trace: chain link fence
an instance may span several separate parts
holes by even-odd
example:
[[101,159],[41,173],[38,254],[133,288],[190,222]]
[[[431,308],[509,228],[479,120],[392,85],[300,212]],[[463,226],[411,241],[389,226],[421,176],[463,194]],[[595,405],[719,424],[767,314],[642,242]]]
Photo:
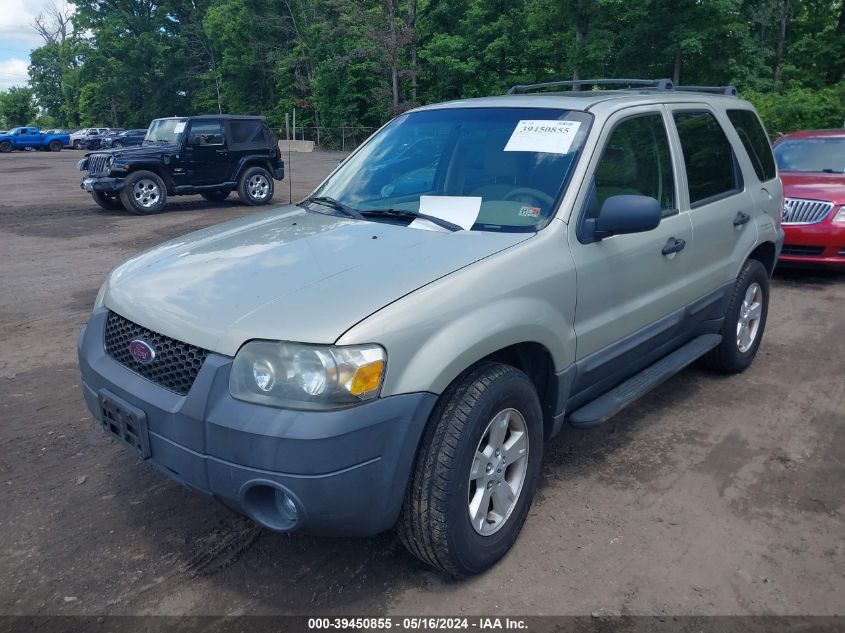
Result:
[[[316,127],[299,126],[291,132],[292,140],[300,140],[313,141],[315,151],[352,151],[378,129],[374,127],[351,126],[339,127]],[[279,140],[286,141],[286,133],[284,128],[276,128],[272,130]]]

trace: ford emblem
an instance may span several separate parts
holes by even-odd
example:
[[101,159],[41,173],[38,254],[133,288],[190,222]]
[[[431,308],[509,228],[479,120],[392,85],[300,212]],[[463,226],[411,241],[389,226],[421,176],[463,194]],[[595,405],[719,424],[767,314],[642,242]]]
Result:
[[134,339],[129,344],[128,349],[134,359],[143,364],[150,364],[155,358],[155,350],[150,344],[143,340],[139,339]]

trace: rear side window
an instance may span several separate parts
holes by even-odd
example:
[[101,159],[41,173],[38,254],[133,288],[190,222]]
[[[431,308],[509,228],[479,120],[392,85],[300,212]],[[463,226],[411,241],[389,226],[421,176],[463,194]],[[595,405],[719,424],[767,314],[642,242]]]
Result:
[[245,149],[266,147],[268,143],[265,127],[261,120],[234,120],[229,122],[229,132],[230,146],[237,149]]
[[739,191],[742,187],[742,179],[734,156],[732,147],[715,117],[709,111],[682,111],[673,113],[683,152],[691,205],[695,206],[719,197],[723,197]]
[[741,141],[751,161],[759,181],[767,181],[775,178],[776,174],[775,162],[773,157],[770,143],[763,127],[755,113],[749,110],[735,110],[727,110],[728,117],[734,126]]

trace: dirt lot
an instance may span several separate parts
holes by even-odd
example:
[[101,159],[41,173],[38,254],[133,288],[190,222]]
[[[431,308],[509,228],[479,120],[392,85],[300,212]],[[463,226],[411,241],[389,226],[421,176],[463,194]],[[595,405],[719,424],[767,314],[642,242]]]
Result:
[[[251,211],[234,200],[212,205],[194,197],[184,198],[154,218],[102,212],[78,186],[77,151],[0,155],[0,539],[0,614],[215,614],[274,613],[587,614],[597,611],[628,614],[842,614],[845,592],[845,275],[830,273],[776,274],[769,323],[757,361],[745,375],[726,378],[695,368],[684,372],[601,428],[588,432],[567,432],[548,447],[540,492],[518,544],[501,564],[482,577],[460,582],[446,580],[409,557],[390,533],[369,540],[322,540],[269,533],[169,481],[104,436],[85,408],[78,387],[74,342],[106,273],[119,262],[160,241]],[[339,153],[294,156],[294,196],[302,195],[338,162]],[[277,202],[288,200],[286,183],[277,189]]]

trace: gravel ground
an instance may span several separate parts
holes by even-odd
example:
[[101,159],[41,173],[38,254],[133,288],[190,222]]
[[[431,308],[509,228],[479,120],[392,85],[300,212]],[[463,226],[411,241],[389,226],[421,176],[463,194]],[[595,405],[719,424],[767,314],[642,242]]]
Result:
[[[601,427],[588,432],[567,431],[547,448],[541,488],[519,541],[504,562],[483,576],[460,582],[444,579],[407,555],[391,533],[364,540],[324,540],[268,532],[168,480],[105,437],[90,417],[79,392],[74,342],[106,273],[124,259],[171,237],[252,211],[235,200],[213,205],[197,197],[181,198],[154,218],[101,211],[79,187],[78,152],[0,154],[0,532],[0,614],[485,614],[841,614],[845,605],[845,463],[845,274],[818,272],[776,273],[767,329],[756,363],[743,376],[723,377],[692,367]],[[305,195],[343,155],[316,153],[293,156],[293,197]],[[276,202],[288,202],[287,181],[277,188]]]

